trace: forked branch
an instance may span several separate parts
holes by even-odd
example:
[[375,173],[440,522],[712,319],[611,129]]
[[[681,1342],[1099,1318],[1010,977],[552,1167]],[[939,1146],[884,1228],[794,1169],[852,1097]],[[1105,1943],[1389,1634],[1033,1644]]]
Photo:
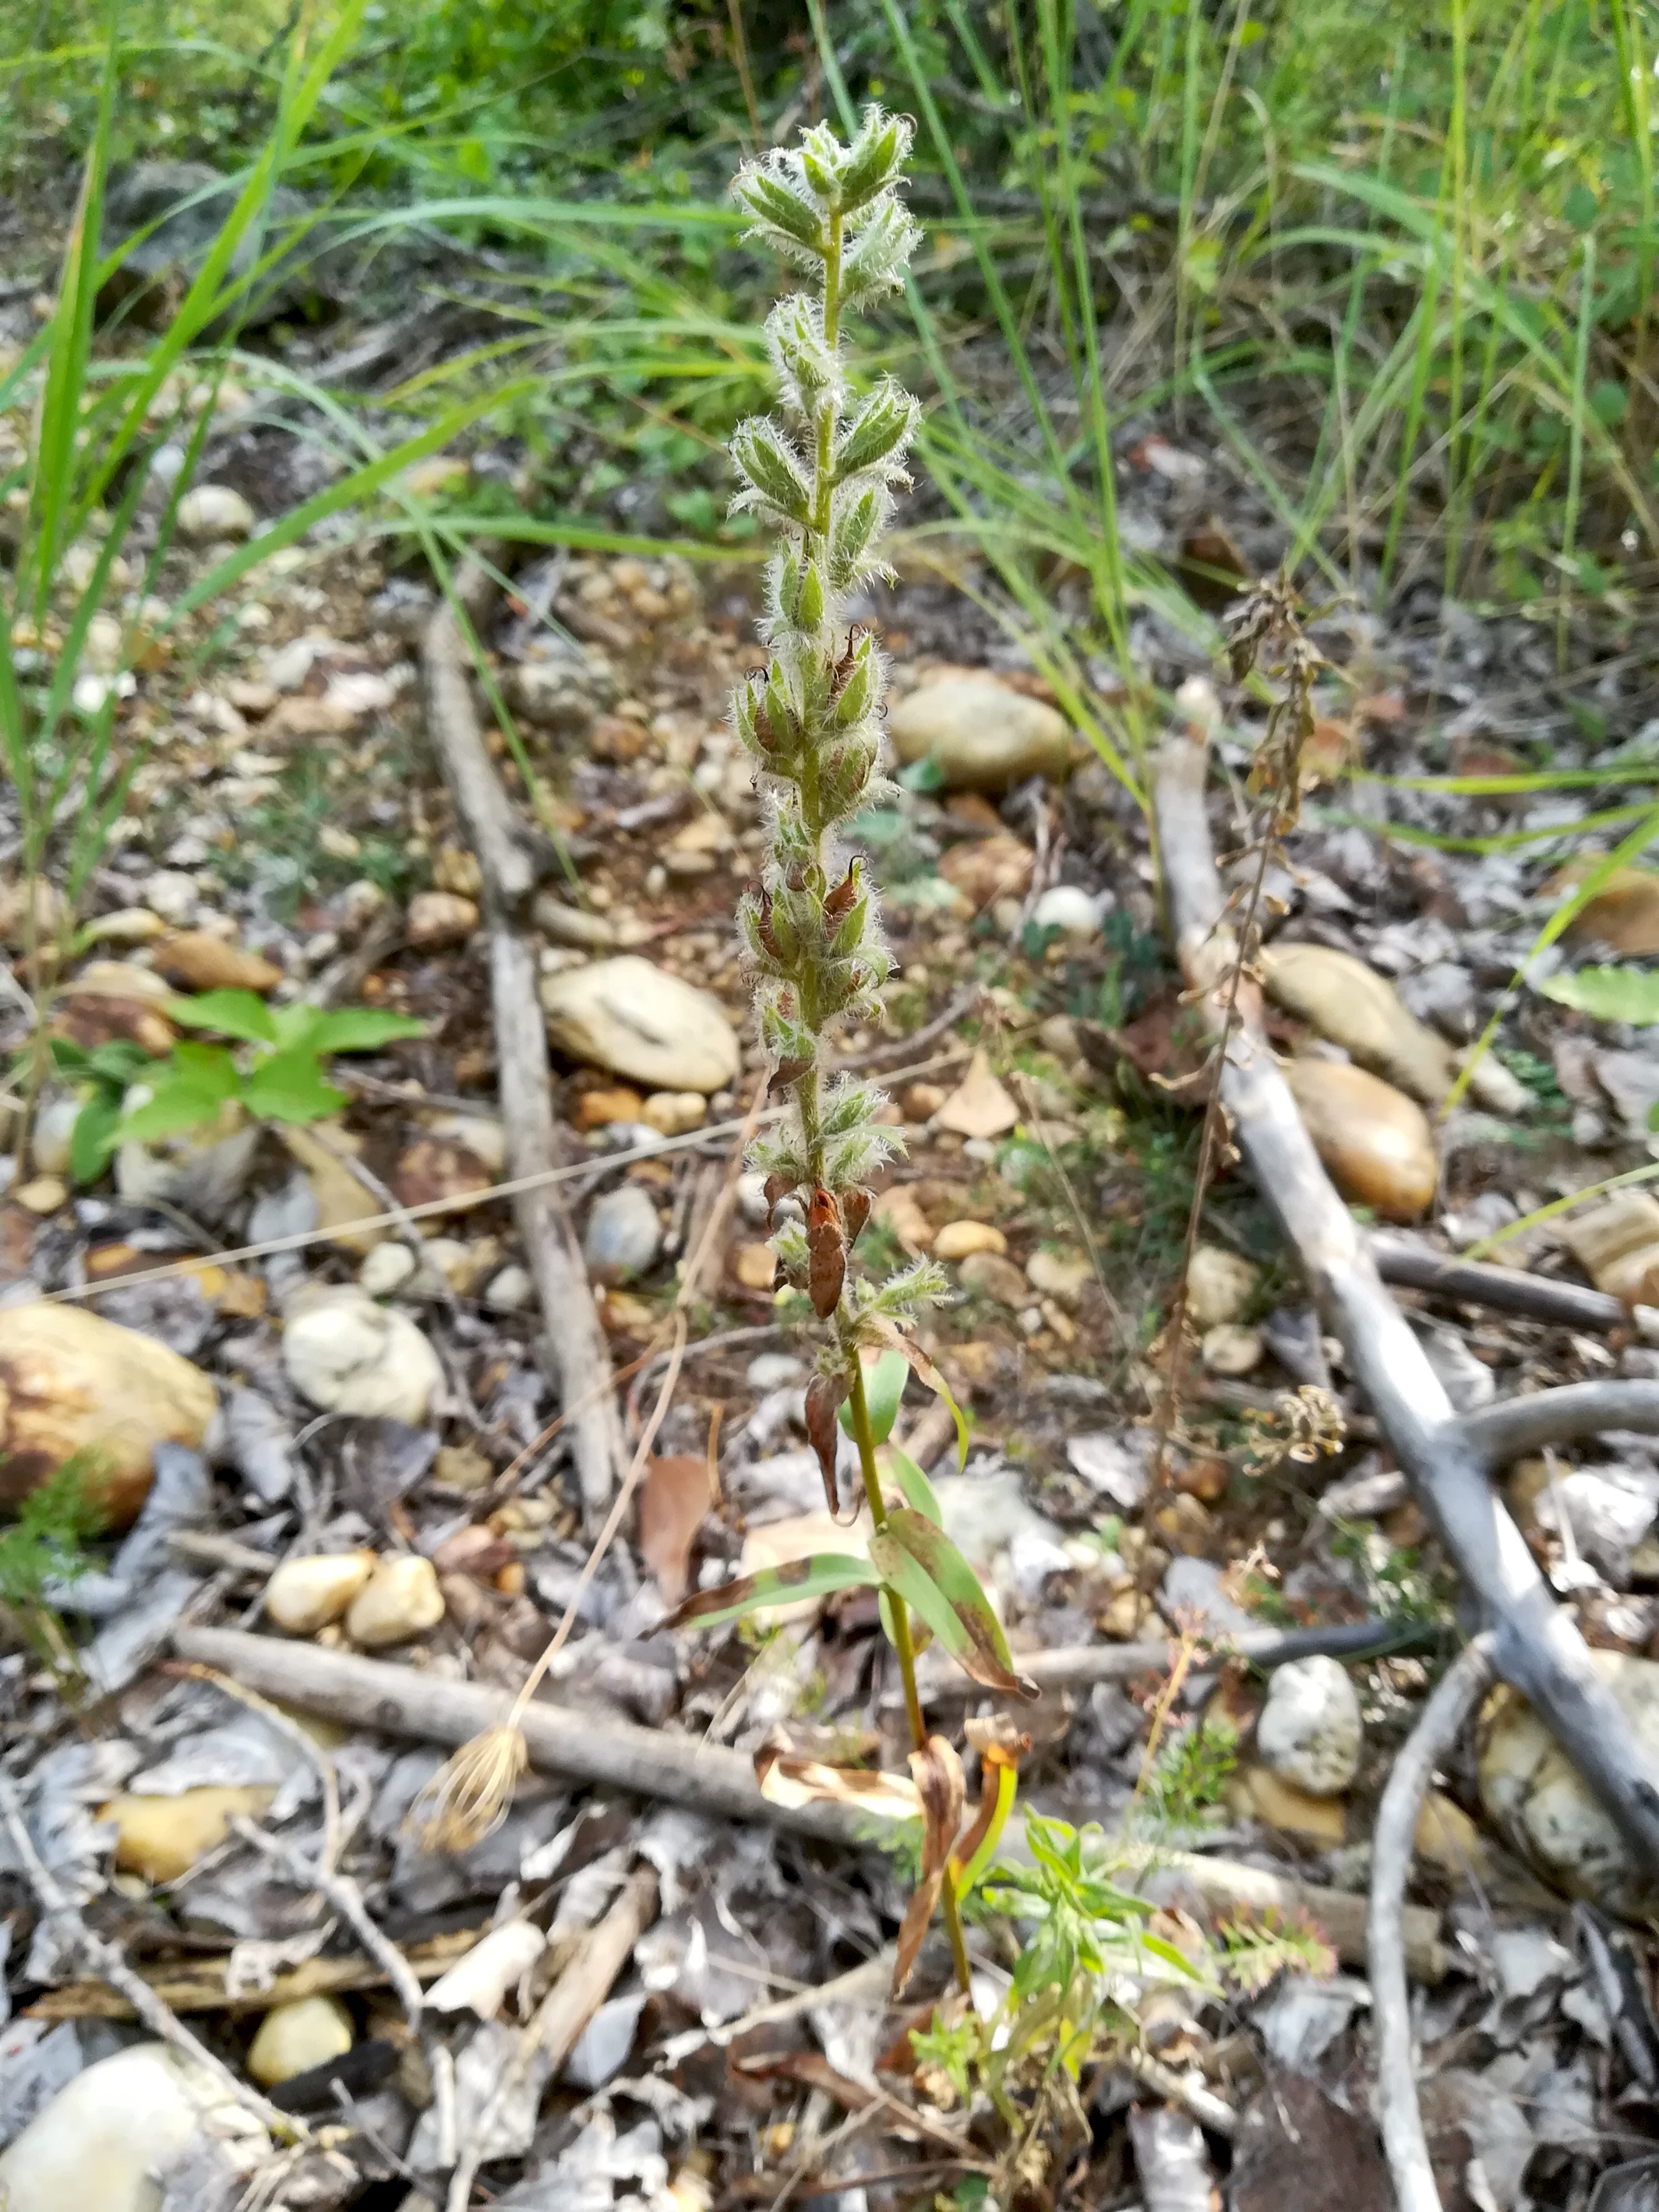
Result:
[[[1218,1081],[1234,1134],[1333,1328],[1346,1346],[1352,1372],[1491,1635],[1494,1671],[1528,1699],[1617,1825],[1643,1869],[1659,1881],[1659,1782],[1571,1619],[1557,1606],[1516,1525],[1493,1492],[1488,1472],[1504,1452],[1608,1426],[1635,1426],[1643,1405],[1628,1385],[1597,1385],[1547,1394],[1471,1418],[1457,1419],[1417,1338],[1388,1292],[1353,1218],[1327,1177],[1261,1029],[1259,994],[1246,989]],[[1207,752],[1202,741],[1178,734],[1166,743],[1157,764],[1155,805],[1170,923],[1183,972],[1218,1036],[1222,1027],[1219,997],[1237,951],[1205,814]]]

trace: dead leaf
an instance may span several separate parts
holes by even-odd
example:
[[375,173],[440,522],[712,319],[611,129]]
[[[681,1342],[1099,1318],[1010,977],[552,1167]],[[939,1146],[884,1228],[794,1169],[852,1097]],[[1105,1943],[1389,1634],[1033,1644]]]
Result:
[[833,1516],[838,1512],[836,1465],[838,1448],[837,1409],[849,1390],[846,1376],[833,1376],[819,1373],[813,1376],[805,1391],[805,1425],[809,1442],[819,1462],[828,1510]]
[[640,1551],[670,1607],[677,1605],[689,1587],[691,1545],[712,1501],[707,1459],[702,1455],[678,1455],[651,1459],[641,1492],[638,1512]]
[[[1572,943],[1595,940],[1626,956],[1644,957],[1659,953],[1659,872],[1626,866],[1615,870],[1601,890],[1574,920],[1567,933]],[[1559,898],[1577,887],[1596,864],[1596,856],[1589,854],[1562,869],[1544,885],[1545,896]]]
[[964,1799],[964,1781],[960,1760],[953,1747],[943,1736],[933,1735],[908,1758],[922,1810],[924,1830],[920,1877],[908,1905],[898,1936],[891,1997],[896,2002],[908,1983],[933,1916],[961,1820]]
[[1001,896],[1022,897],[1030,883],[1035,863],[1034,852],[1017,838],[1004,833],[953,845],[940,859],[939,874],[979,908],[991,904]]
[[990,1139],[1015,1127],[1020,1115],[1018,1105],[992,1071],[985,1052],[975,1051],[966,1076],[934,1116],[936,1127],[970,1139]]
[[755,1776],[763,1797],[775,1804],[796,1809],[812,1803],[831,1802],[852,1806],[880,1818],[910,1820],[924,1818],[921,1795],[915,1783],[904,1776],[884,1771],[840,1767],[793,1754],[783,1743],[769,1739],[757,1748],[754,1757]]
[[875,1218],[888,1228],[911,1257],[918,1257],[933,1245],[935,1232],[908,1185],[895,1184],[876,1199],[874,1208]]

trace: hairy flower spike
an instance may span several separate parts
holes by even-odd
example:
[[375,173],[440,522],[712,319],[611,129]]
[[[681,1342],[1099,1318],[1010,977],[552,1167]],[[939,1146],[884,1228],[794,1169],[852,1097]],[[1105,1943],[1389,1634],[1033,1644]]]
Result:
[[[891,964],[868,871],[837,845],[850,819],[881,793],[883,659],[872,635],[846,617],[847,596],[881,568],[879,538],[917,422],[917,403],[890,376],[852,393],[842,346],[845,312],[898,287],[918,234],[896,191],[912,134],[910,124],[871,108],[850,146],[823,125],[741,170],[734,191],[757,237],[810,274],[808,284],[775,307],[765,331],[778,392],[778,416],[743,423],[731,446],[739,483],[733,506],[757,513],[781,540],[769,568],[762,635],[770,654],[765,675],[735,696],[733,721],[768,801],[770,838],[760,882],[738,908],[738,934],[755,975],[758,1034],[772,1063],[773,1096],[790,1098],[785,1118],[750,1153],[777,1189],[811,1193],[807,1222],[780,1231],[779,1255],[850,1357],[854,1316],[882,1294],[848,1285],[849,1249],[871,1210],[867,1179],[900,1145],[874,1086],[826,1078],[834,1036],[847,1022],[874,1018]],[[903,1293],[898,1310],[914,1312],[915,1297]]]

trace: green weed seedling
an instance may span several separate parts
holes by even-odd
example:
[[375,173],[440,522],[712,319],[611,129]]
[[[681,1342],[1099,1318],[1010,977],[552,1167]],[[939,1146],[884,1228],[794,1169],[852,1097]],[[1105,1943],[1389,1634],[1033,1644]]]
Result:
[[20,1502],[15,1520],[0,1532],[0,1610],[9,1613],[18,1632],[61,1681],[69,1682],[76,1674],[72,1646],[52,1601],[51,1594],[71,1585],[94,1566],[85,1547],[105,1529],[108,1517],[97,1492],[97,1464],[88,1455],[75,1455]]
[[121,1040],[88,1051],[64,1038],[52,1040],[52,1056],[59,1073],[86,1092],[70,1142],[70,1169],[78,1182],[94,1181],[122,1142],[150,1140],[213,1124],[232,1105],[256,1121],[299,1125],[328,1116],[347,1104],[347,1096],[327,1080],[323,1060],[333,1054],[375,1050],[393,1041],[421,1036],[425,1025],[411,1018],[374,1008],[325,1009],[301,1004],[271,1008],[251,991],[220,990],[172,1001],[166,1011],[175,1022],[228,1042],[180,1041],[165,1060],[152,1058],[136,1045]]

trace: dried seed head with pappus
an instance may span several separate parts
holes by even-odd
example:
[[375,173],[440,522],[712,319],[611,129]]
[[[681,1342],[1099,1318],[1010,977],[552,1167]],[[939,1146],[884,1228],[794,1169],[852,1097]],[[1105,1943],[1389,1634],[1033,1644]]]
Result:
[[876,893],[860,861],[839,848],[845,824],[889,788],[880,773],[883,660],[872,635],[845,616],[851,594],[884,568],[879,544],[916,420],[916,402],[889,377],[855,397],[842,355],[842,316],[899,286],[917,234],[896,191],[912,126],[871,108],[850,146],[823,126],[741,170],[734,188],[755,236],[809,276],[809,289],[787,295],[768,318],[767,343],[779,390],[779,413],[743,423],[731,447],[741,483],[733,507],[754,512],[780,538],[768,570],[762,632],[769,665],[735,696],[733,718],[769,809],[769,848],[760,882],[742,900],[738,927],[755,980],[758,1031],[772,1062],[772,1088],[790,1097],[783,1122],[753,1150],[775,1207],[793,1200],[776,1242],[786,1277],[836,1328],[826,1358],[840,1369],[859,1343],[878,1343],[944,1285],[927,1262],[875,1289],[848,1269],[848,1251],[869,1212],[868,1176],[900,1144],[879,1117],[884,1095],[868,1083],[824,1077],[825,1048],[848,1023],[876,1016],[892,963],[881,930]]

